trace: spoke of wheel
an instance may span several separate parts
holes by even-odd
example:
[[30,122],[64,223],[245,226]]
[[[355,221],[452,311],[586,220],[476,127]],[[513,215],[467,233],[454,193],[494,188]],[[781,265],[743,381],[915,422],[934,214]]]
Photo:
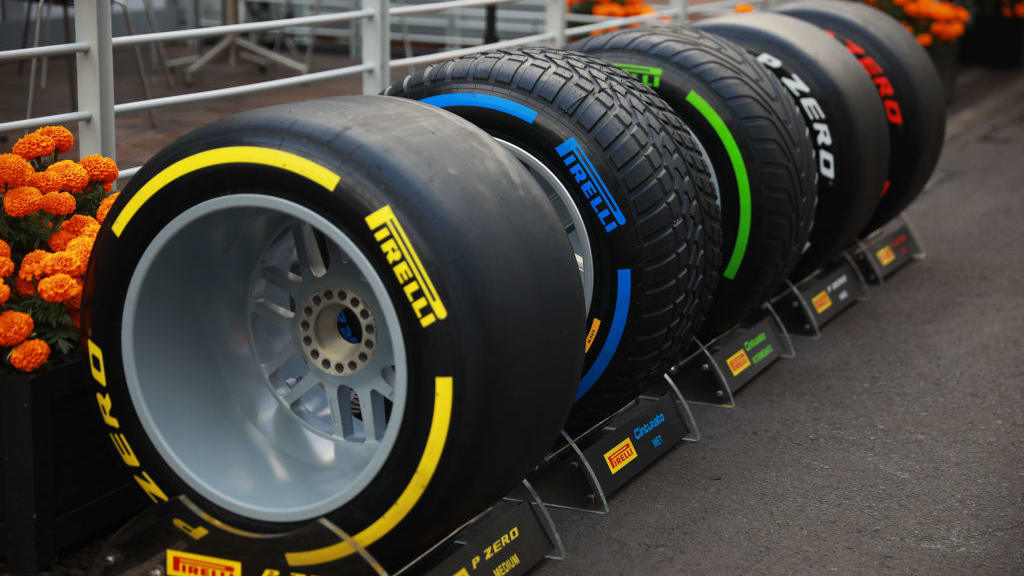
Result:
[[368,390],[367,392],[359,394],[360,407],[367,441],[379,441],[383,436],[387,426],[384,396],[376,392],[375,394],[373,390]]
[[293,236],[300,265],[300,269],[305,280],[307,273],[316,278],[322,277],[326,272],[324,261],[313,227],[305,223],[297,223],[293,229]]
[[313,370],[309,370],[293,387],[282,395],[282,398],[287,405],[290,406],[300,399],[305,394],[320,383],[319,379],[313,376]]
[[255,304],[254,311],[261,316],[270,320],[275,324],[286,329],[291,329],[291,323],[295,313],[275,303],[262,298],[255,299]]
[[268,265],[260,272],[260,277],[270,284],[276,286],[295,298],[295,288],[301,285],[303,281],[302,277],[289,271],[283,271],[275,267]]
[[[341,387],[328,393],[329,408],[334,429],[334,435],[342,438],[347,439],[352,436],[354,419],[348,399],[349,392],[347,388]],[[343,403],[339,398],[342,393],[347,397]]]
[[269,376],[279,369],[289,360],[296,356],[300,352],[291,341],[280,348],[280,350],[275,353],[265,362],[260,365],[265,375]]

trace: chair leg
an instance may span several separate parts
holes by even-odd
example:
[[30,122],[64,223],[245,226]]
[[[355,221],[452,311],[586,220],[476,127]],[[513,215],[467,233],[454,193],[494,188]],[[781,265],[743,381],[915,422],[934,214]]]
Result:
[[[32,8],[33,4],[31,1],[26,3],[26,7],[24,16],[23,35],[22,34],[21,48],[28,48],[29,31],[32,19]],[[18,65],[18,74],[21,75],[23,71],[24,60],[19,60]]]
[[[36,74],[37,58],[31,58],[30,70],[26,118],[31,118],[35,92],[35,78]],[[41,31],[42,17],[46,0],[39,0],[36,12],[35,34],[34,47],[38,47],[39,45]]]
[[[146,99],[152,99],[152,95],[150,89],[141,49],[138,44],[133,45],[136,63],[144,94]],[[124,16],[125,24],[128,35],[134,35],[134,31],[129,10],[127,4],[119,0],[112,0],[113,4],[120,6]],[[146,109],[152,127],[156,128],[157,124],[152,109]]]
[[[166,49],[162,42],[151,44],[156,50],[158,60],[163,72],[166,83],[170,88],[174,84],[168,63],[168,59]],[[152,0],[144,0],[143,4],[144,6],[149,31],[154,33],[159,31],[158,22],[153,8],[153,4]]]
[[[49,22],[52,8],[52,4],[47,4],[43,20],[44,29],[43,36],[43,43],[48,46],[50,39],[50,26]],[[40,90],[44,92],[47,90],[48,84],[48,57],[43,56],[42,61],[40,83]]]
[[[72,54],[68,54],[65,58],[67,69],[68,83],[69,85],[68,92],[70,99],[70,111],[77,111],[77,98],[76,57]],[[73,42],[70,28],[69,11],[69,7],[67,3],[63,3],[63,10],[64,36],[66,42]]]

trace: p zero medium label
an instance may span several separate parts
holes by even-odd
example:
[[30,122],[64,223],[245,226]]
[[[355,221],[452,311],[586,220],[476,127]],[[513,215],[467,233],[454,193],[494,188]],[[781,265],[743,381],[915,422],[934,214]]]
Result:
[[242,566],[240,562],[174,550],[167,550],[166,554],[167,562],[167,576],[242,576]]
[[611,474],[615,474],[632,461],[637,458],[637,453],[630,439],[628,437],[604,454],[604,458],[609,468]]
[[891,247],[887,245],[880,249],[876,253],[876,257],[878,261],[883,267],[888,265],[895,259],[895,255]]
[[556,147],[556,151],[572,175],[606,232],[609,232],[626,223],[625,217],[603,181],[586,154],[574,138],[570,138]]
[[424,328],[439,320],[445,319],[448,313],[440,297],[401,225],[388,204],[364,218],[383,252],[411,306],[414,313]]
[[727,359],[727,364],[733,376],[737,376],[752,365],[747,355],[745,350],[741,349]]

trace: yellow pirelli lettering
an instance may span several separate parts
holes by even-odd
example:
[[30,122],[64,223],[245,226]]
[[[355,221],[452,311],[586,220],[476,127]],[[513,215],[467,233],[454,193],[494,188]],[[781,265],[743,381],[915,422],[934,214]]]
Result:
[[585,353],[588,353],[592,345],[595,340],[601,324],[600,319],[594,318],[585,340]]
[[111,415],[112,400],[108,394],[97,392],[96,395],[98,405],[104,422],[110,427],[115,429],[119,429],[119,421]]
[[202,526],[193,527],[185,521],[178,518],[173,518],[172,523],[174,526],[194,540],[199,540],[209,534],[209,530]]
[[340,180],[340,176],[324,166],[298,155],[280,150],[270,148],[251,146],[233,146],[207,150],[182,159],[165,168],[144,184],[131,198],[118,215],[111,228],[116,237],[120,237],[129,222],[149,199],[166,186],[181,177],[198,170],[212,166],[235,163],[256,164],[282,169],[306,178],[320,185],[329,191],[334,190]]
[[364,218],[373,234],[394,273],[422,327],[426,327],[447,317],[447,311],[429,276],[390,205],[386,205]]
[[101,386],[106,387],[105,371],[102,351],[99,346],[94,343],[91,339],[87,339],[87,345],[92,376]]
[[168,498],[146,471],[142,471],[141,475],[135,475],[134,478],[137,483],[147,495],[154,503],[164,502],[168,501]]
[[116,450],[126,465],[133,468],[138,468],[140,464],[138,459],[123,433],[113,433],[109,435],[114,445]]
[[[437,376],[435,380],[435,402],[433,415],[424,450],[413,475],[406,487],[389,509],[368,527],[351,538],[364,549],[383,537],[402,521],[413,508],[426,490],[439,464],[447,437],[450,423],[453,398],[453,378]],[[354,549],[347,542],[343,541],[326,547],[307,551],[285,553],[285,559],[289,566],[307,566],[330,562],[354,554]]]

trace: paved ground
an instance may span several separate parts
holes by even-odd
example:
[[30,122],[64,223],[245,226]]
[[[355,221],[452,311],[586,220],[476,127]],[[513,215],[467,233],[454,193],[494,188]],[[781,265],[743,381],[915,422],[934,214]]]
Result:
[[[570,555],[564,562],[547,562],[532,573],[537,576],[571,575],[758,574],[1024,574],[1024,294],[1024,259],[1019,252],[1024,214],[1024,75],[974,71],[961,76],[943,159],[928,191],[910,212],[928,248],[929,258],[900,272],[868,302],[858,305],[829,325],[821,341],[799,341],[799,358],[780,362],[738,394],[736,409],[702,408],[696,412],[705,439],[676,449],[612,499],[610,517],[554,512]],[[118,138],[125,158],[144,157],[175,133],[234,107],[254,105],[254,99],[167,112],[158,131],[149,131],[141,115],[127,115]],[[68,552],[53,574],[83,575],[98,541]],[[6,120],[17,117],[14,89],[0,95]],[[297,99],[348,86],[289,91],[273,98]],[[234,82],[214,72],[199,81],[201,89]],[[50,93],[42,113],[60,112],[64,97]],[[12,69],[0,67],[1,76],[16,83]],[[124,92],[119,83],[119,101],[138,98]],[[137,80],[126,73],[123,85]]]
[[1024,76],[974,71],[962,78],[958,105],[950,119],[945,151],[928,190],[909,212],[928,250],[928,259],[903,269],[871,297],[828,325],[819,341],[799,340],[797,359],[779,362],[738,394],[735,409],[700,407],[696,415],[705,439],[676,449],[611,499],[611,516],[555,512],[569,555],[566,561],[546,563],[532,573],[538,576],[570,575],[735,574],[1024,574],[1024,321],[1024,231]]

